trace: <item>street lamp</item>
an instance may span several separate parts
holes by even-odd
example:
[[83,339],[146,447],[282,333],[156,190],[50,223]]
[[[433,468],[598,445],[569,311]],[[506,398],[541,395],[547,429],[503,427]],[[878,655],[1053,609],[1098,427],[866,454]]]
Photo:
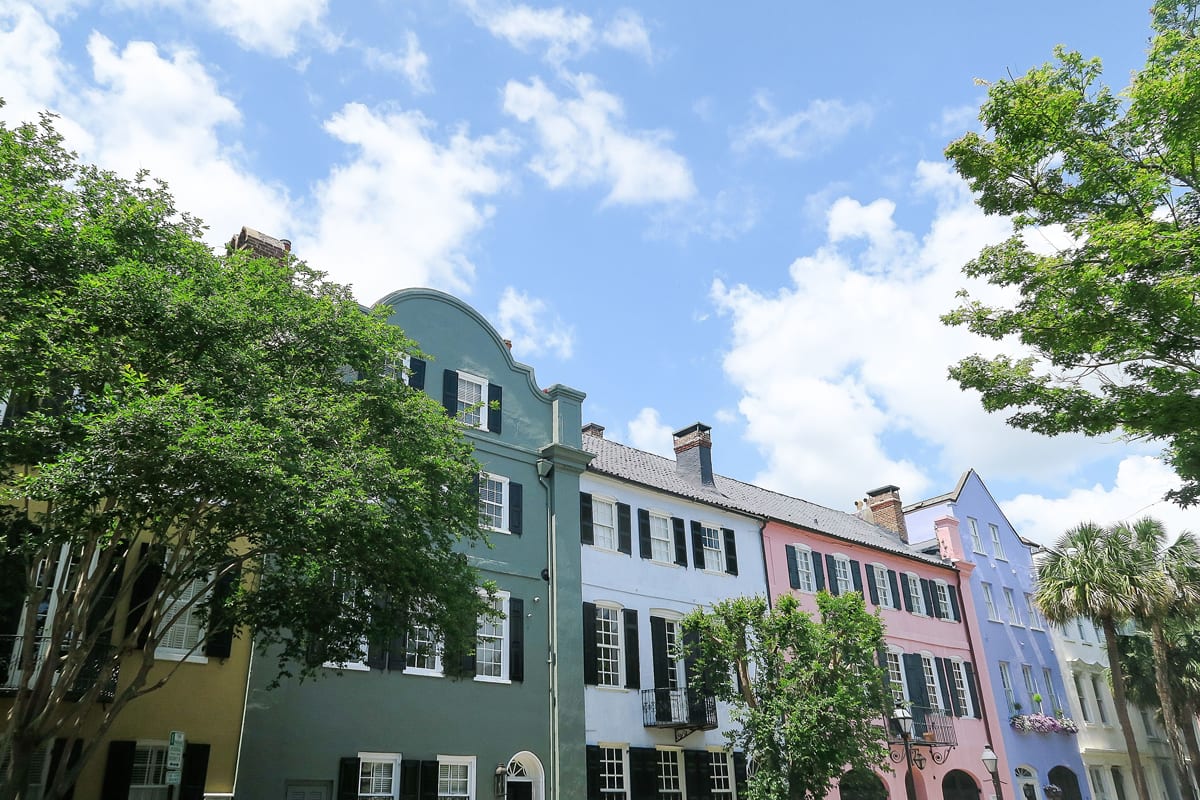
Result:
[[981,756],[981,761],[986,771],[990,774],[993,786],[994,793],[997,800],[1002,800],[999,774],[997,769],[998,763],[998,756],[987,743]]
[[[920,769],[924,770],[925,758],[918,752],[914,753],[912,739],[914,728],[914,720],[910,711],[901,703],[897,703],[891,718],[899,729],[903,741],[907,772],[905,778],[907,800],[916,800],[915,791],[915,785],[912,772],[914,764]],[[893,755],[894,761],[898,759]]]

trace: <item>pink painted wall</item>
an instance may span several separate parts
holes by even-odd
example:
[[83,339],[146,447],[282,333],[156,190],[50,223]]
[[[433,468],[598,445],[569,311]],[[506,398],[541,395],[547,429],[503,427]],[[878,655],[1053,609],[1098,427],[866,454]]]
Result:
[[[768,522],[763,531],[768,587],[772,600],[784,593],[792,593],[804,607],[815,612],[815,595],[790,588],[785,547],[790,544],[801,544],[823,554],[840,554],[861,563],[865,591],[866,569],[869,564],[880,564],[899,573],[908,572],[930,580],[942,580],[953,586],[958,586],[959,574],[955,569],[833,538],[774,522]],[[924,770],[913,769],[917,800],[942,800],[942,779],[952,770],[960,770],[970,775],[979,785],[985,800],[993,796],[990,777],[984,770],[979,757],[990,741],[1002,761],[998,768],[1002,776],[1007,774],[1007,765],[999,748],[1000,736],[990,737],[983,719],[953,718],[958,745],[947,752],[944,747],[938,751],[947,755],[943,764],[935,764],[927,748],[920,748],[928,760]],[[974,658],[966,625],[885,607],[879,609],[887,643],[909,653],[925,652],[941,658],[956,658],[983,666],[983,659]],[[904,774],[906,767],[902,760],[892,773],[878,772],[891,798],[905,799]],[[979,699],[989,720],[994,721],[995,714],[985,703],[992,694],[986,675],[976,669],[980,682]],[[960,615],[965,619],[974,619],[974,609],[968,605]],[[970,603],[970,591],[959,593],[963,603]],[[836,789],[830,793],[830,800],[840,800]],[[903,752],[897,744],[892,750]],[[866,604],[872,608],[869,596]]]

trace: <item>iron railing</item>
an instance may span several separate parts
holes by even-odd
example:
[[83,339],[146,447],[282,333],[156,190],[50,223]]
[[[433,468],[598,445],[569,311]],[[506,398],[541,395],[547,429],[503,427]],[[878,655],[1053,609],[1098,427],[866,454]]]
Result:
[[[111,702],[115,695],[119,666],[114,664],[112,659],[114,648],[107,644],[98,644],[87,653],[72,685],[65,696],[70,700],[78,700],[98,682],[102,683],[99,700],[103,703]],[[0,694],[14,694],[20,687],[22,661],[26,640],[24,636],[0,636]],[[60,646],[57,652],[51,653],[50,637],[33,637],[35,664],[40,668],[50,660],[55,671],[54,679],[57,683],[61,665],[69,655],[70,642]]]
[[717,726],[716,703],[714,696],[704,694],[696,689],[651,689],[641,690],[644,726],[675,728],[685,727],[700,730],[711,730]]
[[[913,725],[912,743],[917,745],[926,744],[937,747],[956,747],[958,743],[953,723],[953,717],[942,710],[926,706],[910,705],[908,710],[912,713]],[[897,722],[889,717],[889,740],[899,742],[902,738]]]

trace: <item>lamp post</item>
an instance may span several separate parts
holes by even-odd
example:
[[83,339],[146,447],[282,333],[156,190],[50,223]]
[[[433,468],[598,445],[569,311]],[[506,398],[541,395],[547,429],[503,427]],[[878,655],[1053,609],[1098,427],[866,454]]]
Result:
[[913,768],[914,762],[919,769],[924,769],[925,759],[919,752],[914,754],[912,740],[914,725],[912,713],[901,703],[897,703],[891,718],[899,729],[903,742],[907,770],[905,778],[906,800],[916,800],[915,785],[913,775]]
[[999,774],[997,769],[998,761],[998,757],[988,743],[985,747],[981,757],[981,761],[985,769],[990,775],[996,800],[1002,800]]

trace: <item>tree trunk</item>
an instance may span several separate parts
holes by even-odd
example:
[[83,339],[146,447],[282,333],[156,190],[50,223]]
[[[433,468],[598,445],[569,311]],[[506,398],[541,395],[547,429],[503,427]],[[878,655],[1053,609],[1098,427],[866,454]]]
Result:
[[1155,685],[1162,712],[1165,731],[1174,759],[1174,764],[1181,791],[1186,797],[1193,797],[1186,761],[1186,756],[1181,736],[1178,717],[1169,681],[1169,671],[1166,640],[1161,617],[1150,620],[1151,639],[1155,676]]
[[1136,793],[1139,800],[1151,800],[1149,793],[1145,774],[1131,723],[1126,695],[1124,672],[1122,668],[1115,621],[1110,617],[1106,617],[1101,620],[1104,631],[1113,689],[1115,710],[1120,723],[1130,761],[1130,769],[1133,779]]
[[24,794],[29,778],[29,767],[36,749],[26,737],[12,736],[9,741],[11,752],[7,774],[0,775],[0,800],[10,800]]
[[1194,780],[1189,782],[1189,786],[1200,786],[1200,741],[1198,741],[1193,721],[1197,713],[1197,708],[1186,708],[1181,710],[1181,728],[1188,756],[1191,764],[1192,776]]

